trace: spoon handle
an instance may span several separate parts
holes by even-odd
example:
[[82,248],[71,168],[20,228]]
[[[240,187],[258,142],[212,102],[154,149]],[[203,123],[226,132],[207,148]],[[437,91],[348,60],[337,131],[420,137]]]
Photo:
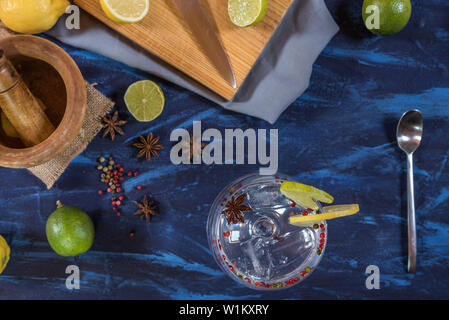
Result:
[[408,202],[408,273],[415,273],[416,269],[417,243],[416,240],[416,227],[415,216],[414,193],[413,170],[413,154],[408,154],[407,157],[407,196]]

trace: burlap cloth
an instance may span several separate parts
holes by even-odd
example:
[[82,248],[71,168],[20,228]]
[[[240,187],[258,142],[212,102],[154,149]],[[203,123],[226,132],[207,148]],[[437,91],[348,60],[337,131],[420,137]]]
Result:
[[[88,145],[99,132],[102,128],[101,118],[110,111],[114,104],[113,102],[103,95],[90,84],[86,82],[87,98],[87,108],[85,118],[80,131],[70,146],[63,152],[50,161],[35,167],[27,169],[38,178],[50,189],[63,173],[72,160],[78,155],[83,152]],[[5,28],[0,21],[0,38],[4,38],[13,35],[11,31]]]

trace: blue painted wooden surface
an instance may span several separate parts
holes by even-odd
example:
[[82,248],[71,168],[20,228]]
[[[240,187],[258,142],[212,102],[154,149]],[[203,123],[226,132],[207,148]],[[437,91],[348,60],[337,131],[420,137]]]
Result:
[[[125,126],[126,136],[117,138],[115,142],[97,137],[82,155],[76,158],[54,188],[49,191],[26,170],[0,169],[0,234],[5,236],[12,249],[11,261],[0,279],[0,298],[92,298],[224,299],[391,298],[449,298],[449,214],[448,131],[449,125],[449,4],[446,0],[413,1],[414,11],[409,25],[399,35],[384,38],[371,36],[361,24],[360,11],[361,1],[328,0],[327,4],[342,29],[323,52],[315,65],[309,90],[291,105],[274,126],[253,118],[228,112],[193,94],[171,84],[92,53],[64,46],[77,62],[88,81],[100,83],[97,88],[115,101],[121,114],[131,120],[122,99],[127,86],[137,80],[150,78],[159,83],[166,95],[166,109],[159,119],[149,124],[142,124],[132,121]],[[169,132],[178,127],[190,129],[193,120],[201,120],[204,128],[279,128],[280,171],[293,176],[298,180],[323,188],[333,194],[338,203],[360,203],[361,214],[329,222],[329,244],[321,264],[308,280],[293,288],[271,293],[255,291],[241,287],[221,272],[208,249],[205,228],[209,206],[221,188],[231,180],[259,169],[255,165],[173,166],[169,158]],[[424,140],[415,158],[415,177],[418,243],[418,271],[416,275],[406,274],[407,237],[406,225],[405,158],[395,144],[395,126],[401,114],[409,108],[419,108],[425,116]],[[97,235],[93,250],[75,259],[59,257],[50,249],[45,236],[45,223],[58,198],[67,204],[79,205],[95,220]],[[101,185],[97,180],[96,157],[111,154],[130,169],[139,170],[141,175],[124,183],[127,199],[140,199],[145,193],[153,196],[160,203],[161,215],[148,224],[132,215],[135,207],[128,201],[120,218],[112,213],[109,200],[96,194]],[[132,143],[140,135],[151,131],[159,135],[166,149],[149,164],[136,160]],[[65,288],[65,267],[76,263],[81,269],[81,290],[71,292]],[[373,264],[379,266],[381,273],[381,290],[365,289],[366,267]],[[136,236],[130,240],[127,234],[134,229]],[[134,187],[144,185],[140,192]]]

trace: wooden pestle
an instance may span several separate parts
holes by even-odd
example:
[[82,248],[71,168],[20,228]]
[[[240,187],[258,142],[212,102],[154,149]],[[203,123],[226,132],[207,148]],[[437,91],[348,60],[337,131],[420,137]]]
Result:
[[31,147],[38,144],[48,138],[54,132],[55,128],[37,101],[12,64],[7,58],[3,50],[0,49],[0,108],[5,114],[8,119],[16,130],[22,141],[26,147]]

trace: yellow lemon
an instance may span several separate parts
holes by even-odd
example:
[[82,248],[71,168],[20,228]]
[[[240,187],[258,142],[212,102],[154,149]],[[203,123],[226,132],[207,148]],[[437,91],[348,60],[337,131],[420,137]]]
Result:
[[0,235],[0,274],[2,273],[6,266],[9,260],[10,256],[10,249],[4,238]]
[[12,30],[19,33],[32,34],[46,31],[52,28],[56,23],[59,18],[70,4],[68,0],[0,0],[0,18],[7,27]]

